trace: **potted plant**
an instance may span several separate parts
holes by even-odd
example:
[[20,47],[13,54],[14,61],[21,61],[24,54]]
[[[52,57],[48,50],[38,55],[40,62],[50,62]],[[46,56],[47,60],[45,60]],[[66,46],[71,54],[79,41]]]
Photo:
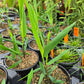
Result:
[[[4,41],[5,40],[1,37],[1,33],[0,36],[0,45],[4,45],[6,47],[11,48],[9,49],[13,48],[13,43],[8,39]],[[10,51],[1,50],[0,49],[0,54],[6,54]]]
[[[63,66],[66,67],[70,67],[77,63],[80,59],[80,57],[76,50],[75,48],[75,51],[72,47],[70,50],[69,48],[69,51],[64,54],[60,60],[58,60],[58,63]],[[53,54],[54,55],[50,57],[53,58],[57,56],[67,49],[66,47],[64,48],[58,48],[54,49]]]
[[9,29],[11,30],[12,34],[18,35],[19,33],[20,35],[20,31],[17,25],[16,27],[12,26],[12,23],[11,22],[8,18],[8,25],[6,26],[6,30],[5,30],[1,33],[2,35],[2,37],[9,38],[10,38]]
[[80,48],[84,46],[82,41],[81,40],[80,36],[79,38],[76,38],[72,37],[74,38],[70,38],[70,42],[69,40],[66,45],[69,45],[71,47]]
[[[37,44],[41,53],[42,58],[43,62],[43,64],[40,62],[39,61],[40,68],[39,68],[34,71],[39,71],[37,72],[33,75],[37,74],[40,74],[40,77],[36,79],[40,80],[37,82],[37,83],[42,84],[42,80],[43,82],[44,80],[48,82],[47,83],[51,82],[52,83],[62,83],[64,82],[59,79],[57,81],[54,77],[53,78],[51,74],[54,73],[55,68],[58,68],[56,66],[58,65],[53,65],[55,66],[51,65],[56,61],[62,57],[62,55],[63,55],[69,50],[67,50],[62,53],[57,57],[53,59],[48,62],[48,54],[51,50],[51,49],[55,48],[55,47],[58,43],[58,42],[62,40],[67,33],[68,33],[71,28],[75,23],[74,23],[68,27],[59,34],[51,41],[50,40],[50,44],[49,42],[48,44],[43,46],[41,43],[41,40],[44,40],[43,39],[42,37],[41,39],[40,41],[39,35],[41,36],[38,26],[38,19],[33,9],[32,5],[25,0],[25,3],[27,7],[30,20],[32,28],[33,34],[35,38]],[[36,82],[35,83],[36,78],[35,80],[33,79],[31,80],[34,81],[35,84]],[[44,56],[46,59],[46,61],[44,61]],[[32,70],[31,69],[31,73],[34,72]],[[34,76],[31,74],[31,76],[32,77]],[[43,43],[44,45],[44,42]],[[50,81],[47,81],[48,80]]]
[[37,53],[33,51],[27,49],[28,38],[26,38],[27,29],[26,22],[26,16],[24,10],[23,4],[25,3],[19,0],[18,3],[19,3],[20,17],[21,21],[21,25],[20,32],[21,30],[22,44],[21,42],[22,46],[22,49],[19,48],[16,41],[15,34],[14,37],[10,30],[9,31],[11,39],[13,43],[13,48],[11,49],[2,45],[0,45],[0,50],[6,50],[10,51],[10,53],[7,57],[6,55],[6,59],[4,61],[5,67],[6,65],[8,69],[13,68],[14,68],[15,71],[21,74],[21,76],[26,76],[24,75],[28,74],[31,69],[31,68],[35,69],[39,60]]
[[[28,47],[32,50],[38,53],[39,57],[39,60],[42,61],[42,58],[41,53],[35,39],[31,39],[28,43]],[[45,38],[43,38],[44,40],[44,45],[47,45],[48,41],[47,43],[48,40],[50,41],[51,41],[51,39],[49,40],[50,35],[50,32],[48,35],[49,37]],[[42,40],[41,43],[42,45]],[[49,52],[49,54],[50,54],[50,53]],[[48,38],[48,39],[47,39],[47,38]]]

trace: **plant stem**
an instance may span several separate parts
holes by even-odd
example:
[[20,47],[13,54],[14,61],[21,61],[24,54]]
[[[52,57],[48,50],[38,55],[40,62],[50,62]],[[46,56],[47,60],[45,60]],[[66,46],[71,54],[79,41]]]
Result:
[[24,58],[25,58],[25,54],[24,45],[25,45],[24,43],[22,47],[23,53]]
[[47,65],[45,65],[45,67],[46,75],[45,75],[47,79]]

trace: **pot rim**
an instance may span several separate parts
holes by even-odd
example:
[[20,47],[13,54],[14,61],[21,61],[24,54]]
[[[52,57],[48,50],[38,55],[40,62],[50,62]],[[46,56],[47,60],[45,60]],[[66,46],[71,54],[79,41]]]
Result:
[[[59,67],[67,76],[70,84],[70,75],[66,69],[62,66],[58,64],[57,67],[58,65],[58,69]],[[32,84],[32,80],[31,83]]]
[[[80,57],[74,62],[68,63],[64,63],[62,62],[58,64],[62,65],[68,65],[66,66],[70,65],[75,64],[82,58],[78,55]],[[51,55],[50,53],[50,58],[53,59],[51,56]],[[54,50],[56,50],[55,48]],[[76,52],[77,52],[77,51],[76,50]]]
[[[11,69],[14,70],[17,72],[18,71],[23,71],[28,70],[34,67],[35,65],[36,67],[36,65],[39,61],[39,56],[38,55],[35,51],[31,50],[29,50],[35,52],[38,58],[38,61],[37,59],[36,63],[34,63],[31,67],[23,69],[18,69],[20,70],[15,69]],[[3,60],[4,65],[8,68],[7,64],[6,63],[6,58],[4,59]]]
[[30,49],[36,51],[36,52],[40,52],[40,50],[39,49],[35,49],[30,46],[30,43],[33,41],[35,41],[35,39],[31,39],[30,41],[29,39],[28,45]]

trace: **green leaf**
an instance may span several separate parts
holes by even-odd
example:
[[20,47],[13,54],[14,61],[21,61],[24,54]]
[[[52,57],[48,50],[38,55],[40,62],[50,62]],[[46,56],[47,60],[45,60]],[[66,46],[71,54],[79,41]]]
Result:
[[42,81],[45,76],[43,73],[40,75],[39,83],[37,84],[41,84]]
[[[13,42],[11,39],[3,38],[0,37],[0,40],[5,40],[6,41]],[[21,45],[23,44],[21,42],[17,40],[16,43],[16,44]]]
[[20,53],[18,53],[20,57],[21,54],[18,46],[18,44],[17,46],[16,41],[15,34],[13,37],[13,35],[10,31],[9,29],[9,31],[10,35],[13,42],[14,50]]
[[19,60],[19,61],[15,63],[9,67],[7,68],[10,69],[15,67],[23,60]]
[[5,84],[5,79],[3,79],[1,84]]
[[48,33],[47,40],[47,45],[49,43],[50,37],[50,30]]
[[65,83],[61,80],[56,80],[54,77],[50,76],[49,75],[50,80],[54,83],[59,84]]
[[55,37],[50,43],[45,46],[44,51],[44,57],[46,57],[51,50],[55,48],[58,43],[65,37],[70,30],[75,24],[77,22],[75,22],[66,28]]
[[36,0],[33,0],[33,2],[36,14],[37,14],[37,4]]
[[[36,68],[38,69],[33,70],[33,74],[34,73],[40,70],[40,68]],[[29,76],[27,75],[22,78],[18,80],[18,81],[22,80],[27,77]]]
[[33,77],[33,70],[32,68],[29,74],[28,73],[27,84],[31,84],[31,81]]
[[24,51],[25,50],[26,50],[28,42],[28,36],[25,41]]
[[52,12],[49,12],[48,14],[49,22],[53,27],[53,21]]
[[67,0],[64,0],[65,5],[65,9],[67,9]]
[[18,54],[20,53],[14,50],[9,48],[2,45],[0,45],[0,50],[7,50],[14,53]]
[[5,56],[6,58],[10,60],[14,60],[15,59],[11,56]]
[[24,37],[26,37],[27,30],[26,17],[24,9],[24,0],[18,0],[19,5],[20,17],[21,23],[21,27],[20,31],[21,29],[22,42],[24,45]]
[[42,73],[45,74],[46,74],[45,68],[43,64],[40,62],[39,61],[40,68]]
[[26,7],[27,7],[30,21],[31,22],[32,30],[33,33],[37,44],[41,53],[41,54],[43,58],[43,53],[44,51],[42,46],[41,43],[38,33],[41,35],[42,34],[38,32],[40,32],[38,26],[38,22],[37,17],[31,4],[28,4],[27,0],[25,0]]
[[15,0],[6,0],[6,2],[8,6],[9,7],[13,7],[15,3]]
[[70,50],[66,50],[59,55],[48,62],[47,64],[50,65],[59,60],[65,53],[69,51]]
[[52,68],[47,71],[48,76],[49,75],[52,74],[54,70],[55,70],[57,65],[53,66],[52,67]]

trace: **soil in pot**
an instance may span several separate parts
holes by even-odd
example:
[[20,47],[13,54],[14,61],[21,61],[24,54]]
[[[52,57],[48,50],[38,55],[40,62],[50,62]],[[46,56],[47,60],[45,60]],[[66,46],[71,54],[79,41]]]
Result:
[[31,48],[36,49],[34,50],[39,50],[38,46],[35,40],[32,40],[30,43]]
[[[28,37],[28,41],[29,40],[33,38],[33,35],[28,33],[27,33],[26,37]],[[22,38],[19,34],[19,36],[17,36],[16,40],[18,40],[22,42]]]
[[[71,51],[73,50],[66,52],[58,62],[59,63],[72,63],[78,60],[79,58],[79,56],[76,51]],[[58,50],[54,50],[54,57],[58,56],[60,54],[67,49],[56,49]]]
[[15,17],[15,21],[10,22],[13,24],[20,24],[20,18]]
[[[52,75],[55,79],[56,77],[56,80],[60,80],[64,81],[64,84],[69,84],[69,80],[67,75],[62,71],[63,70],[57,67],[56,68],[53,72]],[[32,81],[32,84],[38,84],[39,79],[40,77],[41,71],[37,71],[39,72],[34,73]],[[41,84],[55,84],[51,82],[49,78],[45,77],[42,81]]]
[[29,21],[27,24],[27,25],[30,29],[31,27],[31,25]]
[[[5,41],[4,44],[4,46],[10,48],[10,49],[13,48],[13,43],[11,42]],[[8,52],[9,51],[1,50],[0,49],[0,54],[4,54]]]
[[[38,57],[36,53],[33,51],[27,50],[26,52],[26,56],[25,57],[21,56],[22,61],[21,64],[20,62],[18,66],[17,66],[13,68],[17,70],[21,69],[25,69],[31,67],[38,61]],[[8,67],[15,63],[16,62],[20,60],[17,58],[15,59],[17,60],[10,60],[6,59],[6,63]],[[11,55],[10,54],[10,56],[11,56]]]
[[[2,32],[2,36],[5,37],[10,37],[10,35],[8,31],[6,30]],[[11,33],[17,35],[21,32],[17,29],[13,29],[14,30],[10,32],[13,32]]]
[[48,28],[40,28],[40,31],[44,33],[47,29]]
[[[36,50],[39,50],[38,46],[35,40],[32,40],[30,43],[30,47]],[[45,45],[47,44],[47,39],[44,39]]]
[[8,27],[8,24],[4,22],[2,23],[0,23],[0,29],[3,29]]
[[0,70],[0,84],[1,84],[2,80],[5,79],[6,79],[6,74],[1,68]]

